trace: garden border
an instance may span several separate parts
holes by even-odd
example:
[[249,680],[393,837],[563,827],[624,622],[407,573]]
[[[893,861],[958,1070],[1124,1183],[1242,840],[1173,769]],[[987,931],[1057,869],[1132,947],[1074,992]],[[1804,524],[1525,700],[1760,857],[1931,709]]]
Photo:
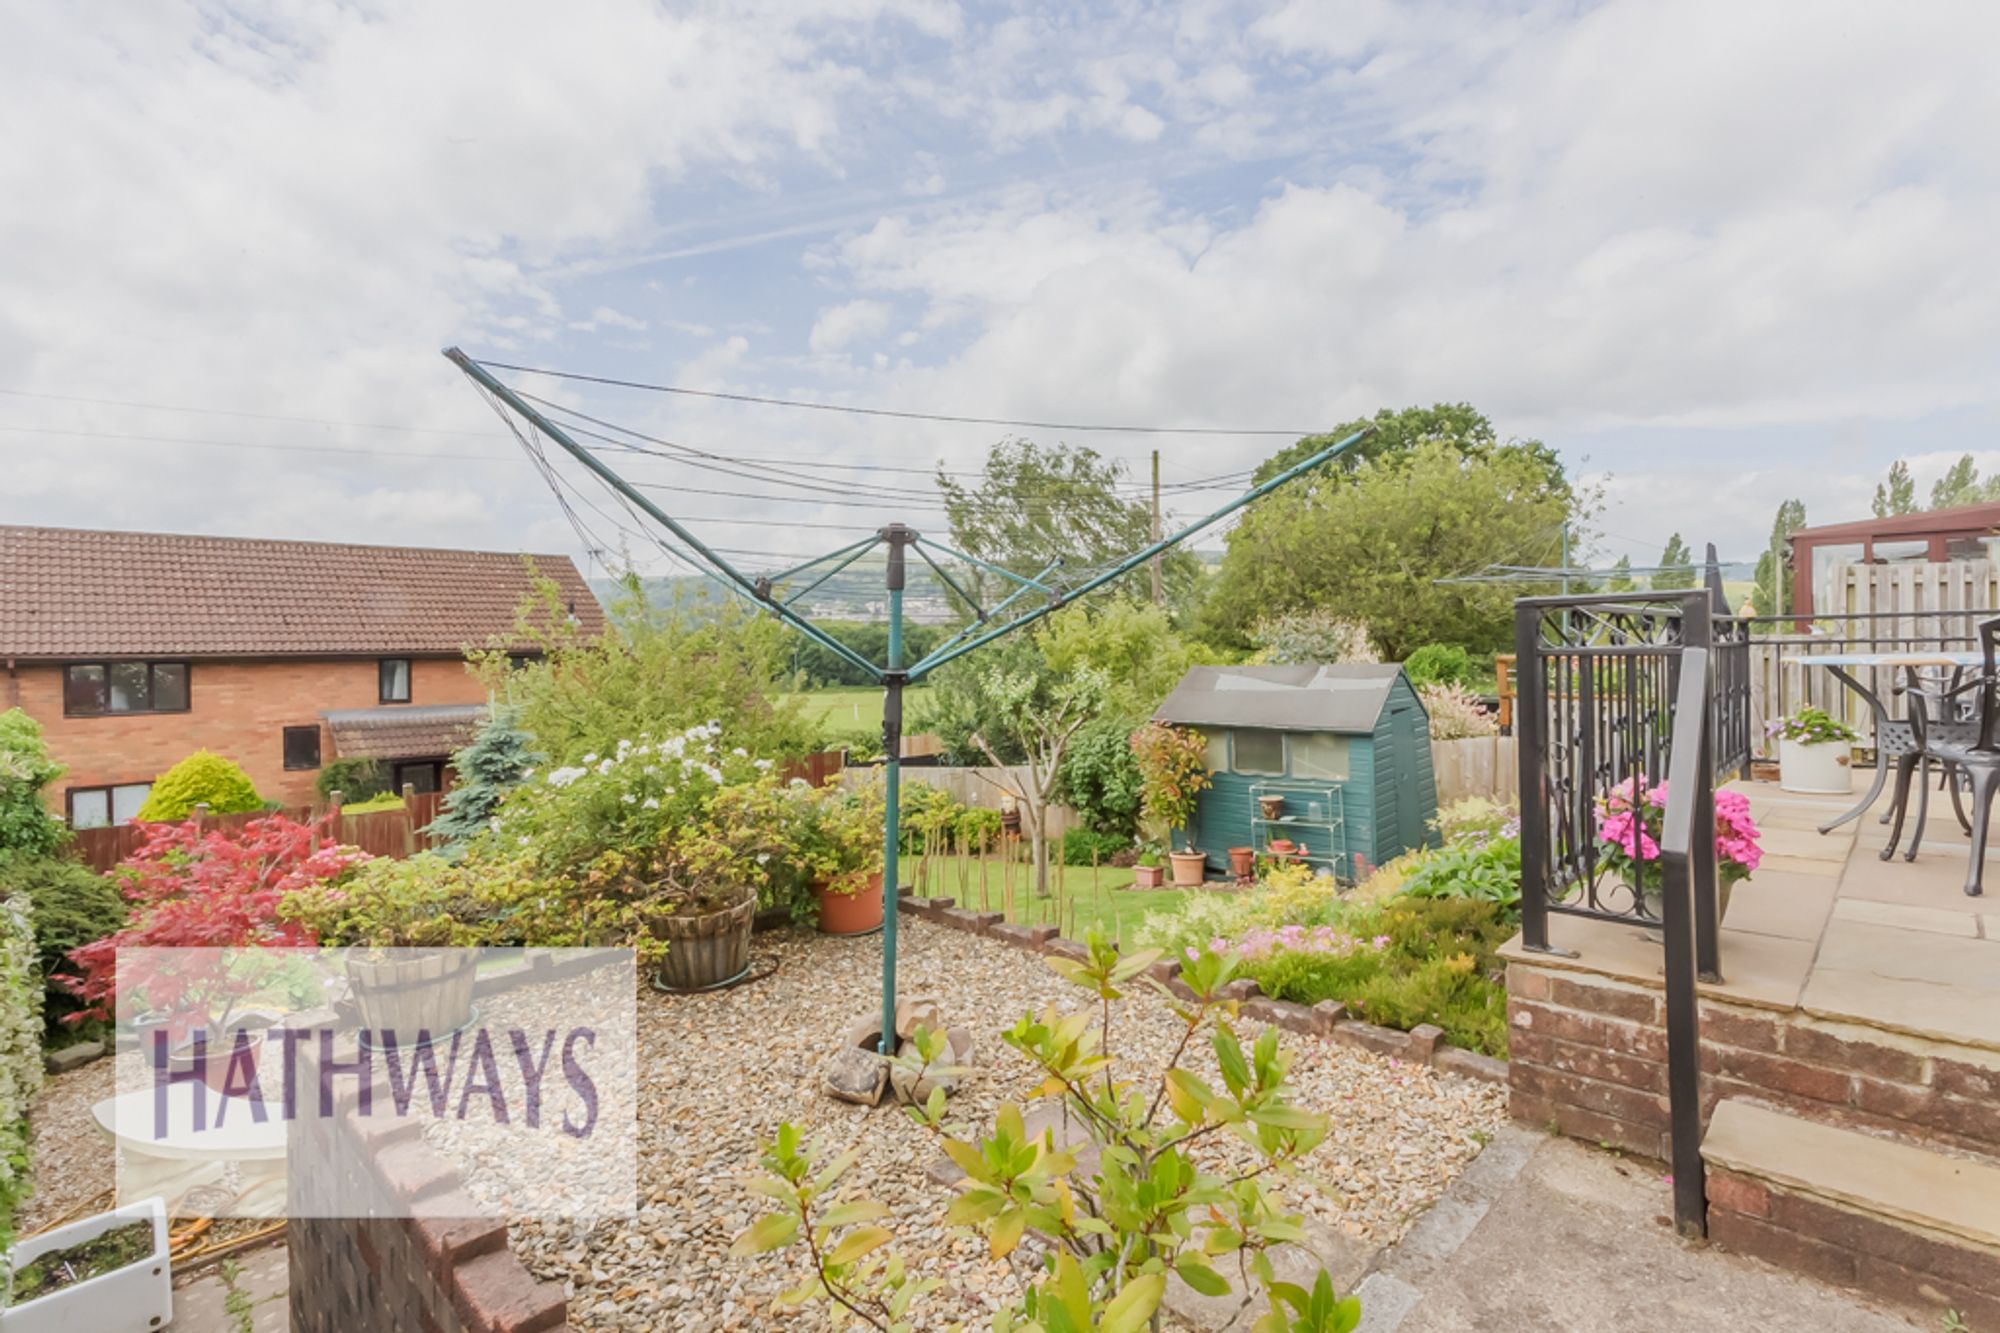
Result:
[[[1254,979],[1232,981],[1224,990],[1227,998],[1241,1002],[1243,1016],[1299,1034],[1324,1037],[1349,1046],[1493,1085],[1506,1086],[1510,1078],[1508,1061],[1447,1044],[1439,1027],[1427,1023],[1405,1032],[1349,1017],[1344,1003],[1331,1000],[1308,1006],[1263,995]],[[898,895],[898,911],[953,930],[990,938],[1010,946],[1042,954],[1080,959],[1086,956],[1084,944],[1060,936],[1056,926],[1008,924],[1000,913],[978,912],[958,907],[951,897],[919,898],[905,891]],[[1148,973],[1183,999],[1193,999],[1193,993],[1179,979],[1179,962],[1163,958]]]

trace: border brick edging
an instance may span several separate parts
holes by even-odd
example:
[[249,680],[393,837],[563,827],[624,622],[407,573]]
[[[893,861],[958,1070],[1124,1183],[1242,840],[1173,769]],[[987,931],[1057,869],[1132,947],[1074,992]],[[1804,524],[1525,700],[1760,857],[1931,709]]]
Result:
[[[1246,978],[1229,983],[1225,997],[1239,1002],[1244,1017],[1300,1034],[1323,1037],[1384,1056],[1434,1068],[1443,1073],[1500,1086],[1509,1084],[1508,1061],[1443,1043],[1441,1030],[1427,1023],[1408,1033],[1350,1018],[1343,1002],[1326,1001],[1310,1006],[1263,995],[1254,981]],[[1000,913],[976,913],[956,906],[951,898],[924,899],[905,894],[898,897],[898,910],[949,929],[990,937],[1008,945],[1077,960],[1087,956],[1084,944],[1058,935],[1053,925],[1027,926],[1006,923]],[[1147,973],[1184,1000],[1193,994],[1179,979],[1178,963],[1162,958]]]

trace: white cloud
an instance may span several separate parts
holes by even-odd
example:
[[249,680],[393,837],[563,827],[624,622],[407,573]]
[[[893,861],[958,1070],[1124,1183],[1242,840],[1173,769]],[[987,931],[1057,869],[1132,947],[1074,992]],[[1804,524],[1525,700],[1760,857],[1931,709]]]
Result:
[[838,352],[859,341],[864,342],[879,338],[888,328],[892,313],[890,307],[882,302],[870,300],[853,300],[823,309],[814,324],[808,338],[809,345],[814,352]]

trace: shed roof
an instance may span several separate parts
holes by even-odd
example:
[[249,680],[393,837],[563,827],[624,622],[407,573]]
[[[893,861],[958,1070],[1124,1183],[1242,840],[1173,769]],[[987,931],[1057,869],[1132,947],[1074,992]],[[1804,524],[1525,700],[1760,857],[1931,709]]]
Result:
[[423,548],[0,525],[0,657],[39,658],[456,654],[500,639],[517,648],[516,608],[533,587],[528,564],[555,581],[586,634],[602,633],[604,616],[568,557]]
[[336,751],[340,758],[409,759],[451,754],[469,744],[488,715],[486,704],[420,706],[402,705],[368,709],[328,710],[321,714],[333,734]]
[[1302,664],[1191,668],[1155,714],[1156,720],[1187,725],[1362,734],[1372,733],[1402,668],[1396,664]]

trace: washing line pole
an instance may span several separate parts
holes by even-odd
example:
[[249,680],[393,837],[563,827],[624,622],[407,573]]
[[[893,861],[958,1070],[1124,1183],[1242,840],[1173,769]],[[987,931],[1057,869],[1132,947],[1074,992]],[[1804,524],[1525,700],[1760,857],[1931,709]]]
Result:
[[[902,722],[905,689],[948,662],[1029,625],[1125,575],[1215,523],[1347,451],[1375,431],[1370,425],[1332,444],[1170,536],[1160,537],[1073,589],[1042,582],[1061,564],[1058,560],[1032,579],[925,540],[917,530],[900,523],[887,524],[873,537],[788,570],[780,578],[801,574],[824,562],[846,558],[843,568],[875,544],[887,545],[888,645],[885,665],[877,667],[812,622],[775,591],[776,577],[751,578],[740,572],[647,497],[465,353],[454,347],[443,353],[463,373],[579,461],[612,490],[666,528],[743,593],[767,608],[774,616],[882,682],[884,692],[885,798],[884,835],[884,928],[881,1053],[895,1055],[896,970]],[[1045,604],[963,642],[955,637],[912,665],[904,666],[903,603],[908,551],[922,545],[996,574],[1015,584],[1015,591],[990,611],[973,604],[974,627],[990,626],[993,613],[1033,589],[1046,595]]]

